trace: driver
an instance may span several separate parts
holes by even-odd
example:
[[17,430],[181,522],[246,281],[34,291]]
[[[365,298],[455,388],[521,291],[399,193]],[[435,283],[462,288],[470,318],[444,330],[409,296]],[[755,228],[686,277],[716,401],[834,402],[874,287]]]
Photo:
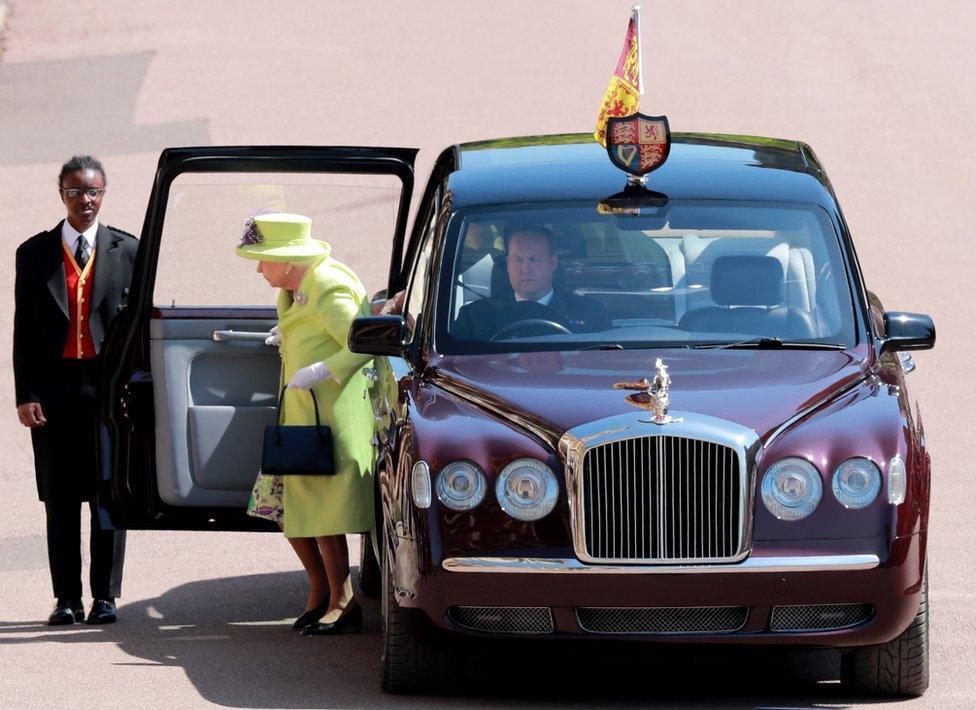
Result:
[[[488,340],[506,325],[528,320],[551,321],[574,333],[603,331],[613,326],[599,302],[553,285],[553,277],[558,265],[558,258],[554,253],[552,232],[540,225],[521,225],[513,228],[508,235],[506,263],[508,277],[513,293],[509,295],[497,295],[472,302],[462,307],[452,330],[456,338],[474,340]],[[552,334],[558,331],[551,326],[527,324],[520,334]]]

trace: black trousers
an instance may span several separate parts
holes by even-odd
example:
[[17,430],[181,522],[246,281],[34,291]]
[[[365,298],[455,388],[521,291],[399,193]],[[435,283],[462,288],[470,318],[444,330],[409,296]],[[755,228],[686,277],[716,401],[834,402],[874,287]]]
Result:
[[[47,520],[47,545],[54,595],[58,599],[78,600],[82,598],[81,516],[82,501],[59,496],[45,501]],[[89,580],[91,596],[97,599],[115,598],[121,596],[121,578],[124,559],[125,531],[100,530],[96,504],[89,501],[91,511],[90,556]]]
[[126,532],[101,525],[94,500],[97,479],[95,389],[99,364],[94,360],[75,361],[65,360],[51,375],[51,385],[57,396],[41,402],[48,424],[32,431],[35,459],[39,466],[38,477],[47,520],[47,545],[54,596],[59,599],[80,600],[82,596],[81,515],[82,502],[88,501],[91,515],[90,560],[90,591],[93,598],[115,598],[120,596]]

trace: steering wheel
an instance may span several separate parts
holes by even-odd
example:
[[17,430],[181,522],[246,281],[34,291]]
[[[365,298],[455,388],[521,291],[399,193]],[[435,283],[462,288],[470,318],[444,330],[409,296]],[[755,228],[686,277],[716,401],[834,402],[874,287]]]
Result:
[[550,319],[536,318],[531,318],[527,319],[523,319],[504,325],[490,337],[489,341],[492,342],[503,339],[518,331],[531,327],[544,327],[561,334],[572,334],[572,332],[561,324]]

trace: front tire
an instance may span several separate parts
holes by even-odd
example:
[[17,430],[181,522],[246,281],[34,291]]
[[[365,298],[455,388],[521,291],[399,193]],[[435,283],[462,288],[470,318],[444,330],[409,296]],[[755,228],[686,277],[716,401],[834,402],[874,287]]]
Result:
[[926,570],[923,580],[922,593],[918,611],[910,626],[897,637],[887,643],[849,650],[842,656],[841,679],[844,686],[859,694],[877,697],[921,696],[929,685],[929,672],[928,611],[927,607],[928,585]]
[[383,575],[383,631],[384,641],[381,665],[383,689],[387,692],[397,694],[441,692],[457,688],[463,675],[464,656],[460,653],[417,638],[408,619],[395,598],[389,564],[385,562],[382,566]]

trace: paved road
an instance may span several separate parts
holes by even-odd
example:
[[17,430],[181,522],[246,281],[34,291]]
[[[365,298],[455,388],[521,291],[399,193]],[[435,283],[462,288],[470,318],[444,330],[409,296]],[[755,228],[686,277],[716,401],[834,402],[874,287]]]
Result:
[[[588,130],[620,47],[628,0],[453,3],[196,2],[130,3],[123,0],[13,0],[0,62],[0,353],[10,352],[14,247],[61,216],[54,182],[60,162],[73,152],[92,152],[105,159],[111,186],[102,215],[110,223],[138,231],[159,150],[167,145],[268,143],[405,145],[421,147],[420,175],[448,142],[498,136]],[[976,124],[973,37],[976,11],[964,3],[889,1],[645,3],[645,112],[669,114],[673,129],[802,138],[815,146],[841,197],[869,281],[889,308],[931,312],[939,328],[938,350],[920,355],[911,388],[922,404],[935,471],[931,525],[932,688],[910,707],[964,707],[974,702],[976,576],[968,551],[975,532],[967,450],[976,398],[967,366],[973,319],[972,126]],[[377,687],[378,627],[373,607],[363,636],[321,641],[296,639],[286,625],[302,595],[302,578],[281,538],[243,534],[131,533],[121,623],[113,628],[50,630],[40,624],[50,609],[41,506],[34,500],[28,437],[15,423],[11,371],[0,369],[0,400],[10,404],[0,435],[6,446],[0,467],[5,512],[0,518],[0,705],[46,707],[217,704],[238,707],[379,706],[393,704]],[[479,679],[464,702],[471,705],[644,705],[654,700],[675,707],[857,705],[837,693],[835,659],[827,655],[698,654],[634,659],[623,665],[549,649],[530,658],[489,655],[479,660]],[[404,701],[408,705],[456,705],[458,699]]]

